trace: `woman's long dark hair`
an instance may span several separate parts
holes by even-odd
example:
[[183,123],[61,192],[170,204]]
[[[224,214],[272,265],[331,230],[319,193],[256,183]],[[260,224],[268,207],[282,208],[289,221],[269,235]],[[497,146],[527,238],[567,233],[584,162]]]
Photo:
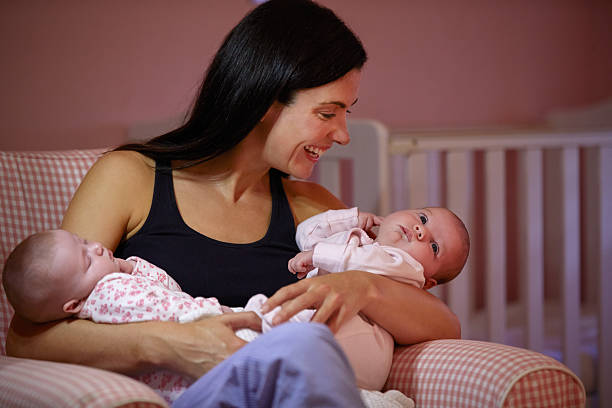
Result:
[[228,34],[209,67],[187,121],[178,128],[141,144],[132,143],[121,146],[116,149],[138,151],[153,159],[184,160],[189,166],[211,159],[231,149],[246,137],[276,100],[284,104],[290,104],[296,91],[321,86],[340,78],[353,69],[362,67],[368,57],[359,39],[331,10],[308,0],[270,0],[251,11]]

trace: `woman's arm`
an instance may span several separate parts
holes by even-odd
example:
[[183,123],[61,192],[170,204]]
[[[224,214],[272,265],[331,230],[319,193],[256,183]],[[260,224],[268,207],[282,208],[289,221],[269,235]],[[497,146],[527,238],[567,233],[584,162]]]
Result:
[[33,324],[16,316],[12,320],[6,343],[8,355],[12,356],[56,361],[79,364],[101,368],[132,375],[158,368],[164,368],[197,378],[222,361],[246,343],[233,334],[236,329],[246,327],[257,330],[262,326],[259,318],[253,313],[231,313],[184,324],[169,322],[148,322],[111,325],[94,323],[88,320],[72,319],[41,325]]
[[135,152],[125,151],[107,153],[96,162],[85,176],[75,193],[62,220],[62,228],[76,234],[84,239],[93,240],[101,243],[106,247],[112,249],[116,248],[120,241],[131,236],[144,224],[151,205],[155,175],[154,162],[147,158]]
[[317,312],[312,321],[326,323],[334,333],[346,321],[361,312],[391,333],[397,343],[406,345],[434,339],[447,338],[460,338],[460,326],[459,321],[446,305],[434,296],[423,290],[410,285],[398,282],[383,276],[360,271],[349,271],[310,278],[282,288],[273,295],[262,309],[264,313],[281,304],[282,308],[274,320],[273,325],[283,322],[303,309],[316,308]]
[[408,284],[398,282],[380,275],[368,274],[367,278],[376,288],[377,298],[363,309],[363,313],[391,333],[398,344],[404,345],[415,344],[423,341],[446,338],[461,338],[460,322],[456,316],[447,306],[444,302],[428,292]]

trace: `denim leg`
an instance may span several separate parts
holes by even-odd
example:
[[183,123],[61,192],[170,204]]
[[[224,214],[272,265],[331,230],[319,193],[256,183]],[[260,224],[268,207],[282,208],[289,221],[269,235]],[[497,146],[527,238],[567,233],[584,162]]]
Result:
[[289,323],[279,326],[246,345],[206,374],[188,388],[174,403],[173,408],[212,407],[238,407],[242,408],[269,407],[363,407],[359,392],[356,386],[354,374],[346,357],[326,326],[315,323]]

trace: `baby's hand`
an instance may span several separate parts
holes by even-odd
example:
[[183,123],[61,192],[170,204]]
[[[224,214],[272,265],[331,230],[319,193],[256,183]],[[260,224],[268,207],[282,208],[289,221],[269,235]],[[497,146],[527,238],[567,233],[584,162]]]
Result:
[[375,227],[380,226],[384,218],[372,213],[359,211],[358,218],[358,227],[366,231],[370,235],[372,235],[372,228]]
[[310,251],[304,251],[299,253],[288,261],[288,268],[290,272],[297,275],[298,279],[304,278],[314,267],[312,263],[313,251],[309,250]]

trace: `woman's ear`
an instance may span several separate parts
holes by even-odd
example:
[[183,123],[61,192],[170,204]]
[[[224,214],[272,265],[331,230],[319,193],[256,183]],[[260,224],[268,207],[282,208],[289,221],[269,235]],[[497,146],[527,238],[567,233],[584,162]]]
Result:
[[437,285],[437,281],[435,279],[431,278],[426,278],[426,280],[423,288],[426,290],[428,290],[436,286]]
[[268,109],[266,113],[264,115],[260,120],[260,122],[268,122],[272,124],[275,123],[275,122],[278,117],[284,106],[284,105],[277,101],[275,101]]
[[63,311],[67,313],[74,314],[78,313],[82,308],[84,304],[85,300],[85,299],[78,300],[74,299],[71,299],[63,305]]

